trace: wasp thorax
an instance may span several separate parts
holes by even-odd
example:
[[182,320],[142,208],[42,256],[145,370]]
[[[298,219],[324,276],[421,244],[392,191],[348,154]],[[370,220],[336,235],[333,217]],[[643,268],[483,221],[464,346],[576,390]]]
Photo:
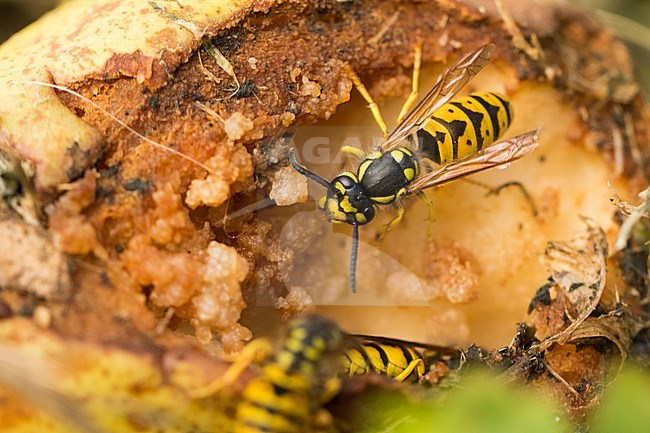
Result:
[[331,221],[351,224],[362,225],[371,221],[375,215],[375,209],[372,201],[363,187],[358,181],[355,175],[349,172],[345,172],[332,180],[327,195],[319,201],[319,207],[325,211]]

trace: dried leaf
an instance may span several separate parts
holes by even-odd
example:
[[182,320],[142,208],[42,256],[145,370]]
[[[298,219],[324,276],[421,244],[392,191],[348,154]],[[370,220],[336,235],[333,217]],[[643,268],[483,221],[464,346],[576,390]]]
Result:
[[599,317],[591,317],[586,319],[571,335],[569,341],[571,343],[597,338],[603,338],[608,340],[615,344],[619,350],[621,355],[621,361],[619,367],[619,373],[627,357],[627,353],[631,343],[631,324],[628,316],[617,310],[610,313]]
[[549,242],[547,246],[545,261],[553,282],[564,292],[576,309],[578,315],[568,327],[559,333],[548,338],[540,344],[540,350],[544,350],[556,343],[565,343],[576,329],[585,321],[598,305],[605,286],[606,273],[607,243],[603,230],[596,226],[589,220],[585,220],[588,227],[586,233],[572,240],[565,242]]
[[504,6],[500,0],[495,1],[499,13],[504,22],[504,26],[507,32],[511,34],[513,43],[517,48],[525,53],[532,59],[537,61],[544,58],[544,52],[538,38],[534,33],[530,35],[530,42],[528,41],[518,25],[508,10]]
[[214,46],[210,40],[204,40],[202,44],[203,49],[214,58],[219,67],[231,77],[235,82],[237,86],[238,91],[240,84],[235,73],[232,65],[228,59],[222,54],[216,46]]
[[625,248],[632,234],[634,226],[643,218],[650,219],[650,188],[648,188],[637,195],[644,201],[641,204],[635,207],[624,201],[623,202],[615,192],[613,202],[623,214],[628,215],[628,219],[622,224],[614,248],[616,252]]

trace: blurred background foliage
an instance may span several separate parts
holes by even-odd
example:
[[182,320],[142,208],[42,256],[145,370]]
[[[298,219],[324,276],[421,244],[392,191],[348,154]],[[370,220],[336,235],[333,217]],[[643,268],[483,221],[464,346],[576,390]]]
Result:
[[[567,3],[571,3],[594,11],[600,20],[613,29],[617,35],[627,42],[636,61],[646,94],[650,94],[650,0],[563,0]],[[41,15],[60,4],[70,0],[0,0],[0,42],[6,40],[14,33],[37,19]]]
[[616,35],[626,42],[636,63],[638,72],[643,83],[646,96],[650,95],[650,1],[646,0],[576,0],[572,2],[592,10],[600,20],[613,30]]
[[565,413],[547,394],[529,387],[505,383],[484,370],[466,373],[460,381],[451,385],[447,390],[433,389],[422,391],[421,387],[404,392],[378,389],[363,393],[351,403],[345,402],[354,417],[346,422],[347,431],[359,433],[445,433],[449,432],[462,433],[611,433],[619,432],[632,433],[647,433],[650,429],[650,372],[629,364],[613,383],[605,389],[599,404],[583,418],[569,420]]
[[410,393],[377,389],[361,394],[350,406],[353,418],[349,421],[348,430],[360,433],[444,433],[448,432],[465,433],[569,433],[573,431],[571,425],[560,408],[549,397],[530,388],[506,384],[487,371],[480,370],[465,373],[460,381],[449,385],[447,389],[430,389],[423,392],[421,387],[409,389]]

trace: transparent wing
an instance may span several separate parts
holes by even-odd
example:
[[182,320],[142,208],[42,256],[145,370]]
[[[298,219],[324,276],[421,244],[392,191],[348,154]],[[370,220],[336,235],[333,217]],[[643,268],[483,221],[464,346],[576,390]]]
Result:
[[528,154],[537,148],[539,144],[539,130],[535,130],[504,140],[492,145],[472,156],[462,160],[453,162],[443,166],[437,170],[431,172],[417,177],[409,187],[408,194],[412,194],[430,187],[439,186],[445,183],[488,169],[510,163],[519,159]]
[[434,86],[429,92],[412,111],[408,113],[404,119],[379,147],[382,152],[389,151],[410,135],[422,128],[423,124],[431,117],[433,113],[452,98],[477,74],[488,64],[495,48],[494,44],[487,44],[471,52],[462,58],[454,65],[443,72]]
[[387,337],[362,334],[348,334],[362,343],[369,342],[375,342],[397,346],[405,346],[422,349],[438,353],[442,355],[449,355],[451,356],[458,355],[463,352],[459,348],[446,346],[434,345],[425,343],[415,342]]

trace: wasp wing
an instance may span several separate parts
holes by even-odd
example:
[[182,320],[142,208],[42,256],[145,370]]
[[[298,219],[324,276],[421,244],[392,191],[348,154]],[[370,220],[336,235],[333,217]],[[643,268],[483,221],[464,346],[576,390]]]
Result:
[[406,193],[412,194],[430,187],[439,186],[445,183],[488,169],[499,166],[504,165],[517,160],[528,154],[537,148],[539,144],[539,130],[527,132],[512,138],[501,141],[488,147],[472,156],[462,160],[453,162],[431,172],[418,177],[413,182]]
[[448,355],[452,356],[456,355],[460,356],[462,350],[458,348],[445,346],[434,345],[425,343],[415,342],[387,337],[362,334],[347,334],[361,343],[374,342],[394,346],[406,346],[414,348],[417,348],[437,353],[441,355]]
[[403,120],[378,148],[383,152],[389,151],[400,143],[406,138],[423,127],[424,123],[432,116],[434,112],[456,95],[469,81],[488,64],[495,48],[494,44],[487,44],[471,52],[462,58],[454,65],[443,72],[434,86],[415,108],[409,112]]

